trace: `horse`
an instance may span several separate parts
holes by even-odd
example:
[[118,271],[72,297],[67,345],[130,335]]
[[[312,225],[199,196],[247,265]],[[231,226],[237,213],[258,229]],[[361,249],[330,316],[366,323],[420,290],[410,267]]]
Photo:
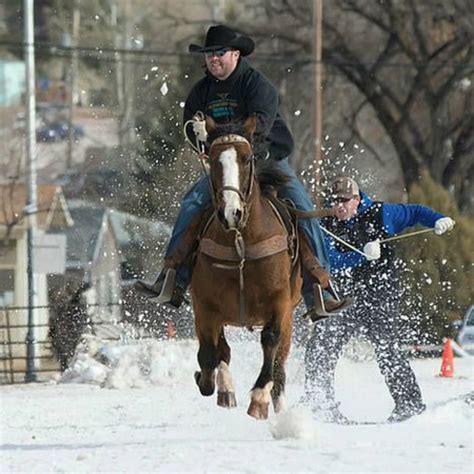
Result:
[[256,116],[249,116],[243,124],[218,125],[207,116],[209,178],[214,210],[213,216],[203,231],[195,258],[191,284],[191,292],[196,334],[199,342],[198,359],[200,370],[195,373],[195,380],[203,396],[213,396],[217,382],[217,405],[229,408],[236,407],[235,391],[230,370],[231,350],[225,338],[224,329],[227,325],[251,329],[262,328],[260,336],[263,353],[263,364],[252,390],[247,414],[257,419],[268,419],[270,399],[277,414],[284,409],[285,363],[291,347],[293,312],[301,297],[302,280],[299,259],[292,259],[287,229],[265,193],[270,181],[278,186],[289,179],[277,169],[271,169],[271,160],[266,160],[265,171],[259,172],[253,152],[252,142],[256,127]]

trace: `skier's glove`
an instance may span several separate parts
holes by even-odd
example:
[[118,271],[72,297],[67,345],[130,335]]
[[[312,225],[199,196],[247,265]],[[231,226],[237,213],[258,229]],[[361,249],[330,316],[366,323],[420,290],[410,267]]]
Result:
[[441,218],[436,221],[434,229],[436,234],[439,235],[443,234],[448,231],[452,230],[455,224],[455,221],[449,217],[445,217]]
[[201,142],[206,142],[208,134],[206,128],[206,122],[203,120],[193,120],[192,124],[192,128],[196,138]]
[[363,251],[368,261],[369,260],[370,261],[379,259],[381,255],[381,251],[380,242],[379,240],[375,240],[368,243],[364,246]]

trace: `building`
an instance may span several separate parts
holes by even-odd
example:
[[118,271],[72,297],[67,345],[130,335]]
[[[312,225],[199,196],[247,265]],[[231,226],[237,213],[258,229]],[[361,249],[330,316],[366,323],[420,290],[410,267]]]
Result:
[[24,62],[15,60],[4,59],[0,59],[0,107],[5,106],[11,106],[20,104],[25,91],[25,75],[26,75]]
[[[9,381],[22,380],[26,367],[26,347],[25,343],[28,327],[28,286],[27,223],[24,210],[27,202],[27,190],[24,184],[16,184],[0,186],[0,356],[0,369],[8,373]],[[40,185],[38,189],[37,238],[35,242],[35,267],[36,294],[34,300],[33,316],[35,328],[35,354],[38,358],[36,365],[38,369],[54,366],[54,358],[50,350],[48,340],[48,325],[49,319],[48,300],[47,271],[56,272],[61,259],[60,255],[64,248],[51,249],[52,245],[47,242],[46,231],[57,214],[67,213],[61,188],[54,185]],[[49,243],[62,241],[56,237]],[[42,254],[42,249],[46,250],[46,254]],[[53,255],[50,250],[57,250]]]

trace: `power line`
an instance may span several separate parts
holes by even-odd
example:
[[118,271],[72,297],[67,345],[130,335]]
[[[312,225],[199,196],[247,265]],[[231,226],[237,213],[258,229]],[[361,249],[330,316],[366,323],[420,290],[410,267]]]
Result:
[[[63,56],[59,53],[64,52],[64,56],[72,55],[76,51],[83,54],[87,59],[91,54],[100,55],[95,59],[115,61],[115,58],[108,58],[102,54],[133,56],[160,58],[160,62],[165,58],[171,58],[182,57],[189,58],[190,54],[186,52],[164,50],[140,49],[128,49],[124,48],[79,46],[75,47],[51,43],[35,42],[35,48],[42,51],[42,54],[48,54],[52,56]],[[255,52],[252,57],[256,60],[271,62],[286,62],[297,59],[301,63],[314,64],[318,62],[310,55],[297,55],[293,53],[287,53],[283,55],[275,53],[269,53]],[[429,65],[431,66],[448,65],[457,66],[462,65],[469,66],[474,64],[469,61],[455,61],[451,57],[445,60],[441,60],[424,62],[388,62],[379,64],[379,67],[410,68]],[[375,65],[375,62],[357,61],[342,61],[331,59],[322,59],[319,63],[328,65],[356,67],[363,65],[369,67]],[[14,41],[0,40],[0,45],[14,47],[17,51],[29,46],[26,42]],[[43,53],[46,49],[47,53]]]

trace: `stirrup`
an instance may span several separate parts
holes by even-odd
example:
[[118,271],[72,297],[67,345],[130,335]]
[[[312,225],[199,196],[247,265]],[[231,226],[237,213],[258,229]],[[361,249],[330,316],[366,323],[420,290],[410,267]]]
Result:
[[[321,285],[315,283],[314,288],[315,304],[314,309],[314,313],[321,318],[330,316],[332,314],[327,311],[326,306],[324,301],[323,292]],[[336,296],[332,295],[336,298],[337,300]],[[330,287],[329,285],[328,291]],[[332,291],[329,292],[332,293]]]
[[330,315],[334,313],[328,313],[325,306],[323,294],[321,286],[318,284],[313,284],[314,302],[314,306],[307,311],[307,312],[302,315],[303,319],[310,318],[312,322],[315,322],[330,316]]
[[159,304],[167,303],[171,301],[173,297],[175,286],[176,274],[176,270],[172,268],[165,269],[165,275],[161,290],[157,295],[149,298],[149,301]]
[[334,287],[330,282],[327,290],[330,294],[333,302],[340,303],[338,307],[328,311],[323,295],[323,291],[320,284],[314,284],[313,288],[314,292],[314,307],[307,311],[303,316],[303,318],[310,317],[313,323],[331,316],[337,315],[345,309],[352,305],[352,299],[348,298],[341,300],[338,295]]
[[[336,301],[340,301],[341,300],[331,280],[330,279],[329,284],[327,290],[334,298]],[[319,284],[320,290],[321,292],[321,288]]]
[[136,291],[147,299],[161,303],[170,301],[173,294],[174,286],[175,284],[176,270],[168,268],[163,270],[162,271],[154,283],[150,283],[140,280],[136,281],[133,286]]

